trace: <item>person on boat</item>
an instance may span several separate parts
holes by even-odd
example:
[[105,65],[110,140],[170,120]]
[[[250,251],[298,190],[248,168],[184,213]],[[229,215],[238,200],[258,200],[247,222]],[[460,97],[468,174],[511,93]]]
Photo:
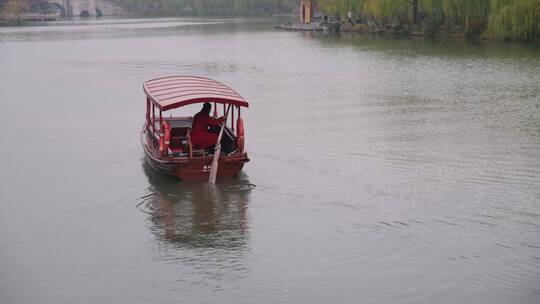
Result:
[[[193,119],[191,137],[192,144],[198,147],[207,149],[212,147],[217,143],[219,128],[220,124],[224,121],[225,117],[215,118],[210,116],[211,107],[210,103],[207,102],[203,104],[201,111],[196,114]],[[218,132],[214,131],[218,130]]]

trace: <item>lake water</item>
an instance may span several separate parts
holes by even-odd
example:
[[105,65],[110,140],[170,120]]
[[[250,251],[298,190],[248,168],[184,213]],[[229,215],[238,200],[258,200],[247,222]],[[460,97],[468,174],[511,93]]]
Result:
[[[479,41],[405,39],[274,31],[273,20],[241,19],[105,19],[48,23],[40,26],[0,28],[0,277],[0,303],[510,303],[538,303],[540,299],[540,47]],[[145,166],[139,136],[145,114],[144,80],[173,74],[208,76],[232,86],[251,103],[245,113],[246,145],[251,160],[238,178],[220,182],[216,189],[161,176]]]

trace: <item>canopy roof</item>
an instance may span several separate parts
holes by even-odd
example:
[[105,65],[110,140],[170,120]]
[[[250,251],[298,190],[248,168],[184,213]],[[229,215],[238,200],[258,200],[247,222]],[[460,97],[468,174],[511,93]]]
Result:
[[238,106],[249,107],[249,103],[242,98],[239,94],[224,84],[208,78],[193,76],[167,76],[146,81],[142,86],[148,98],[163,111],[172,109],[195,103],[212,102],[227,104],[232,104]]

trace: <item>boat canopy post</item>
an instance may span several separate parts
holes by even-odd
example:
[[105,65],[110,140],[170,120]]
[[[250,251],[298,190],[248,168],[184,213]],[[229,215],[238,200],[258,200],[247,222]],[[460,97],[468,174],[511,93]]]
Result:
[[156,130],[155,129],[155,104],[152,104],[152,111],[151,124],[153,132],[154,134]]
[[[237,121],[238,119],[237,123],[238,125],[238,121],[242,120],[241,119],[241,108],[242,107],[238,106],[238,116]],[[240,130],[239,126],[237,125],[237,136],[238,138],[240,134],[238,134]]]
[[160,108],[159,113],[159,123],[160,129],[161,131],[161,126],[163,122],[162,114],[162,110]]
[[233,109],[231,113],[232,117],[231,115],[231,129],[234,133],[234,108],[235,108],[237,107],[233,107]]
[[146,118],[147,128],[150,123],[150,98],[148,97],[147,96],[146,103],[147,101],[146,106]]

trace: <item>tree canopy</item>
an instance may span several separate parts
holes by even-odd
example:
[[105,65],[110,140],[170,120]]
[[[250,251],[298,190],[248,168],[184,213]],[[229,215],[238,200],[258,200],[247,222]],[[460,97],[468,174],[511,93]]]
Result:
[[[481,33],[490,38],[507,39],[534,40],[540,38],[540,0],[316,0],[317,6],[325,15],[334,16],[346,16],[348,11],[353,12],[355,16],[361,19],[370,20],[377,24],[402,23],[416,24],[422,26],[437,26],[458,27],[465,32]],[[299,4],[299,0],[115,0],[129,11],[141,14],[172,15],[267,15],[274,13],[291,13]]]
[[116,0],[120,5],[132,12],[143,14],[170,15],[260,15],[276,13],[288,13],[292,11],[294,7],[298,6],[298,1],[294,0]]
[[532,40],[540,38],[540,0],[319,0],[321,9],[328,14],[337,14],[344,15],[346,11],[352,11],[365,18],[369,18],[378,23],[402,22],[404,20],[409,23],[414,24],[420,23],[434,25],[459,26],[465,31],[479,31],[492,38],[509,39]]

